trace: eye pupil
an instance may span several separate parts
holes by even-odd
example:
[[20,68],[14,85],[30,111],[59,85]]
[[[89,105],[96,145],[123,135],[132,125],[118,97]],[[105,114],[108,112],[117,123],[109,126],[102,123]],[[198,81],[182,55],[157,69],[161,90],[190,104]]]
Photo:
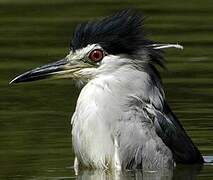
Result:
[[94,51],[93,56],[94,58],[99,59],[101,55],[100,52],[96,51]]
[[92,61],[97,62],[101,61],[103,59],[104,55],[103,51],[99,49],[95,49],[97,50],[93,50],[90,54],[89,57]]

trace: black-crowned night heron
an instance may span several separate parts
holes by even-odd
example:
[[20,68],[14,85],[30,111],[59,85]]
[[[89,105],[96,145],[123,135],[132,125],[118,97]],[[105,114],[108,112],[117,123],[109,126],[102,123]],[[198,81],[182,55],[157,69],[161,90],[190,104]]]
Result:
[[47,78],[73,78],[83,85],[72,119],[72,136],[74,151],[76,156],[74,164],[76,169],[79,166],[97,168],[103,169],[107,168],[118,169],[132,169],[136,168],[149,169],[155,169],[172,166],[176,163],[193,164],[203,164],[203,158],[197,148],[186,133],[182,126],[169,107],[165,99],[164,93],[158,72],[154,65],[157,64],[163,65],[162,49],[172,47],[181,48],[181,45],[165,44],[157,44],[145,38],[142,27],[143,22],[143,18],[140,13],[134,10],[124,10],[112,16],[107,17],[99,21],[91,21],[81,24],[76,28],[69,53],[65,58],[57,62],[36,68],[21,75],[12,80],[11,83],[16,83],[30,81]]

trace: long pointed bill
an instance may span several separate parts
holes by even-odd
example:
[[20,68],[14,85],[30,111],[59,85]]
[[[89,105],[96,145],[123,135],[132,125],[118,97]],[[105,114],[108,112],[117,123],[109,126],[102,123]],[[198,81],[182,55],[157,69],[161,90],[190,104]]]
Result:
[[48,64],[37,68],[29,71],[25,73],[18,76],[11,81],[10,84],[15,83],[25,82],[32,81],[49,78],[61,78],[72,77],[74,72],[75,72],[83,68],[87,64],[83,64],[79,62],[72,62],[72,63],[65,58],[54,63]]

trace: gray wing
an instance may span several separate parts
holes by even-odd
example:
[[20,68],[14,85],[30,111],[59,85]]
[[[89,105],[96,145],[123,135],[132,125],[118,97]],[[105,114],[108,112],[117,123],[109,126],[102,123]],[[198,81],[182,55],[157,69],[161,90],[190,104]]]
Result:
[[203,158],[201,154],[190,138],[186,133],[182,126],[171,110],[167,103],[164,100],[163,107],[163,112],[162,110],[158,110],[154,105],[149,104],[148,103],[144,109],[149,117],[153,122],[156,130],[156,132],[158,135],[163,141],[171,150],[173,154],[174,159],[176,163],[191,164],[195,163],[199,163],[200,164],[204,162]]

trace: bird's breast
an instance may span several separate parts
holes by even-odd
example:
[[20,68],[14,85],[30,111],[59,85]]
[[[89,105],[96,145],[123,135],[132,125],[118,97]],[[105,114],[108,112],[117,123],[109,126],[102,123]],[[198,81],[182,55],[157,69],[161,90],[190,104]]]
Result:
[[72,133],[73,145],[75,153],[81,162],[86,166],[93,166],[102,168],[106,168],[106,166],[110,166],[111,164],[114,151],[112,138],[113,128],[112,122],[117,119],[118,114],[112,112],[112,107],[108,104],[111,104],[110,101],[113,101],[113,97],[106,90],[103,86],[95,84],[90,84],[85,86],[81,92],[78,99],[75,112],[72,118],[73,125],[72,129]]

